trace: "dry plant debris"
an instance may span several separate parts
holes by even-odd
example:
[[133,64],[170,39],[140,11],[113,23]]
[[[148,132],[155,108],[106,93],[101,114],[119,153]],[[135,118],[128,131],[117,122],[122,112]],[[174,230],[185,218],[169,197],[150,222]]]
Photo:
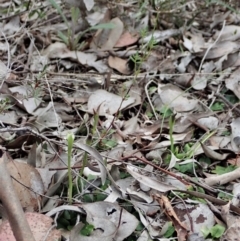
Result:
[[0,240],[43,240],[96,241],[199,240],[239,240],[239,224],[240,134],[239,78],[240,70],[240,6],[238,1],[210,1],[142,0],[136,1],[86,0],[10,1],[0,0],[0,7],[0,169],[0,194],[2,223],[0,227]]

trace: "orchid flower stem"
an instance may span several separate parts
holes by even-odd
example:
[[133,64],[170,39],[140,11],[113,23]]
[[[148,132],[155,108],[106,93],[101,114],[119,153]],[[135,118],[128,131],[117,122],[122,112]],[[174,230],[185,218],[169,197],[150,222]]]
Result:
[[67,135],[68,149],[68,198],[70,205],[72,202],[72,196],[73,190],[72,175],[71,165],[72,157],[72,151],[74,140],[74,134],[70,133]]

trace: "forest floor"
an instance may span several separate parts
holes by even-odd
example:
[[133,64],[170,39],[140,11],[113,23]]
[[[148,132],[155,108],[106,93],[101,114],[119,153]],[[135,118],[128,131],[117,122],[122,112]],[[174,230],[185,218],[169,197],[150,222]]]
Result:
[[[240,56],[240,4],[236,1],[190,1],[158,0],[120,1],[93,0],[8,1],[0,0],[0,147],[1,151],[0,166],[0,199],[2,203],[2,223],[0,227],[0,240],[14,240],[6,215],[16,236],[33,235],[35,240],[104,241],[192,240],[239,240],[240,164],[239,154],[240,150]],[[30,223],[22,228],[17,218]],[[9,173],[12,179],[9,183]],[[30,238],[21,240],[34,240]]]

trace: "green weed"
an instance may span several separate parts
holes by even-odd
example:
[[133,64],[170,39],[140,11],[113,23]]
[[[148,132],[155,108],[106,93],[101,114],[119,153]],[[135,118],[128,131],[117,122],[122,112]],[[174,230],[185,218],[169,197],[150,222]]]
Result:
[[11,102],[9,98],[7,97],[5,98],[0,100],[0,113],[2,113],[6,111],[10,108],[11,108],[12,104],[11,106]]
[[223,234],[225,232],[225,228],[222,226],[218,224],[216,224],[216,225],[210,228],[206,227],[202,228],[201,230],[204,236],[204,238],[210,237],[216,239],[220,238]]
[[72,152],[74,142],[74,138],[75,138],[73,134],[71,133],[70,132],[67,136],[68,150],[67,155],[68,153],[68,198],[70,205],[72,202],[73,187],[72,172],[71,168]]

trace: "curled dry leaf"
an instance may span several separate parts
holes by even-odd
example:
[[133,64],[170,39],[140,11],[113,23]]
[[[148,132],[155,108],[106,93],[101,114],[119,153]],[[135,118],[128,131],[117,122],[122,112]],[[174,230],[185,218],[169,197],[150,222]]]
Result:
[[88,112],[93,113],[97,112],[100,116],[104,116],[108,114],[114,114],[119,110],[125,109],[125,108],[134,103],[135,99],[130,97],[126,100],[123,100],[122,97],[116,95],[112,93],[110,93],[104,90],[96,90],[90,97],[88,101]]
[[172,36],[175,36],[181,33],[181,29],[170,29],[163,31],[159,31],[157,30],[152,33],[151,33],[147,36],[140,40],[142,41],[139,42],[143,43],[147,43],[152,39],[154,39],[155,42],[159,42],[169,38]]
[[131,33],[127,31],[123,33],[120,38],[117,42],[114,47],[123,47],[131,45],[137,42],[139,38],[139,34],[135,32],[136,33]]
[[79,62],[80,64],[90,66],[95,68],[100,72],[106,72],[107,70],[107,66],[101,61],[96,61],[97,59],[97,55],[93,53],[86,53],[79,51],[70,51],[64,43],[61,43],[57,42],[52,44],[42,52],[42,55],[46,56],[50,59],[56,58],[65,59],[70,59]]
[[219,41],[235,41],[240,38],[240,27],[236,25],[229,25],[225,26],[223,30],[222,30],[220,35],[220,31],[216,31],[216,32],[213,37],[213,39],[215,39],[219,38]]
[[158,89],[158,93],[163,103],[164,104],[171,108],[174,108],[175,111],[180,112],[184,112],[192,110],[196,108],[198,103],[198,100],[190,99],[190,97],[184,92],[181,89],[174,85],[170,84],[162,85],[164,84],[159,84]]
[[211,146],[215,146],[214,147],[222,149],[223,148],[227,148],[228,144],[232,141],[231,140],[230,136],[213,136],[209,138],[209,139]]
[[[82,236],[80,240],[90,240],[88,241],[94,240],[98,241],[113,240],[113,239],[107,239],[113,236],[115,241],[121,241],[128,237],[136,228],[138,224],[138,220],[131,214],[124,209],[119,206],[119,205],[107,202],[94,202],[96,203],[82,204],[81,203],[81,207],[86,211],[87,215],[87,222],[91,224],[93,222],[98,226],[95,226],[94,235],[96,239],[82,239]],[[98,232],[98,236],[96,236],[98,227],[104,230],[104,232]],[[109,234],[104,240],[99,238],[104,238],[105,232]],[[109,225],[103,225],[107,223]]]
[[189,32],[187,32],[183,37],[184,41],[183,44],[187,49],[193,53],[195,53],[202,52],[204,47],[206,47],[206,44],[204,39],[201,34],[192,34]]
[[226,232],[221,236],[220,241],[234,241],[239,239],[240,233],[239,227],[240,217],[238,216],[236,216],[231,213],[230,212],[230,202],[222,207],[221,214],[222,217],[224,221],[227,226]]
[[[205,58],[208,59],[214,59],[219,58],[223,56],[228,55],[228,54],[236,52],[239,48],[239,43],[235,42],[225,41],[224,42],[216,43],[213,48],[210,49],[207,54]],[[204,55],[207,50],[206,50],[200,55]]]
[[175,189],[175,187],[170,185],[168,185],[164,183],[157,180],[153,177],[146,176],[139,173],[137,168],[136,168],[132,166],[128,165],[127,167],[127,171],[138,181],[141,183],[161,192],[167,192],[167,191]]
[[137,200],[148,203],[152,203],[153,201],[153,197],[146,193],[147,192],[140,191],[136,191],[132,190],[129,188],[127,188],[127,192],[128,194],[131,198],[135,198]]
[[39,131],[42,131],[47,128],[55,128],[59,127],[62,121],[60,117],[57,113],[54,112],[54,108],[52,102],[49,102],[48,106],[47,106],[44,108],[39,108],[37,113],[34,114],[38,117],[32,121],[32,123]]
[[229,90],[233,91],[236,96],[240,99],[240,93],[239,78],[240,72],[240,68],[239,66],[236,70],[231,73],[230,77],[225,79],[226,86]]
[[14,179],[13,180],[13,185],[21,203],[22,207],[26,210],[32,211],[34,210],[38,210],[39,204],[40,199],[41,201],[41,196],[38,196],[44,193],[44,186],[41,178],[37,170],[29,165],[25,163],[16,160],[12,160],[7,162],[7,168],[10,174]]
[[116,57],[110,56],[108,59],[108,63],[111,68],[115,69],[119,72],[125,75],[129,75],[131,72],[128,67],[128,61],[124,59],[122,59],[118,57]]
[[181,221],[172,206],[171,203],[167,197],[163,195],[161,195],[161,198],[157,198],[157,200],[161,206],[164,211],[165,209],[165,214],[167,215],[168,219],[172,221],[178,236],[178,241],[185,241],[187,236],[188,231],[190,230],[189,226],[182,222]]
[[184,73],[186,72],[186,69],[189,64],[194,57],[190,54],[185,55],[187,56],[182,57],[179,64],[175,63],[177,64],[175,64],[179,72]]
[[202,148],[206,156],[212,159],[217,160],[225,160],[230,154],[231,153],[227,153],[221,154],[219,153],[214,150],[213,150],[207,146],[201,143]]
[[122,22],[119,18],[115,18],[110,21],[110,24],[114,24],[114,28],[110,29],[102,29],[98,30],[91,43],[90,46],[92,49],[111,50],[116,44],[123,32],[124,26]]
[[228,183],[239,178],[240,178],[240,168],[238,168],[233,171],[220,175],[213,175],[209,177],[205,178],[205,183],[210,186],[219,185],[223,185]]
[[74,144],[76,145],[76,146],[81,149],[85,151],[90,154],[93,158],[95,158],[96,161],[99,165],[100,170],[101,174],[100,174],[103,186],[106,180],[107,174],[107,170],[104,164],[103,158],[102,157],[98,151],[92,147],[80,142],[78,142]]

